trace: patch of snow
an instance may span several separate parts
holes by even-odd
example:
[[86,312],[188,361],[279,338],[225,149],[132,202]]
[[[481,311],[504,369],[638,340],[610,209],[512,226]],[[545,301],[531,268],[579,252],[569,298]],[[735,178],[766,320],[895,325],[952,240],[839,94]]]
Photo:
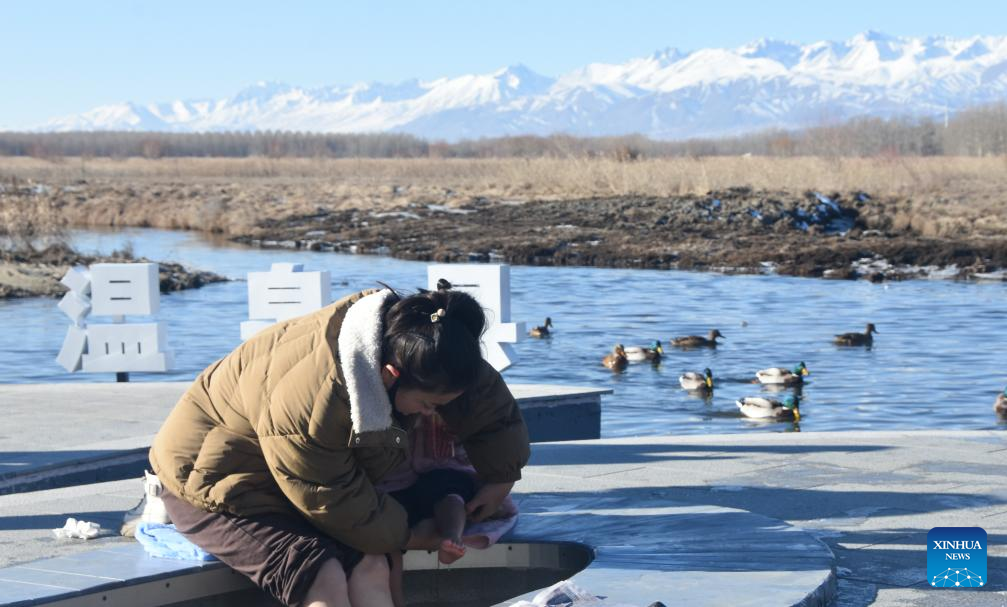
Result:
[[[394,218],[396,217],[402,219],[414,219],[418,220],[423,218],[421,216],[415,213],[404,211],[397,212],[390,212],[372,213],[368,216],[375,218]],[[360,225],[366,225],[365,221]]]
[[465,215],[475,213],[478,211],[471,209],[460,209],[437,204],[428,204],[427,207],[430,211],[452,214]]
[[842,213],[841,209],[837,203],[836,203],[828,197],[815,191],[815,196],[820,203],[819,208],[823,213],[825,209],[830,209],[833,213],[838,214]]

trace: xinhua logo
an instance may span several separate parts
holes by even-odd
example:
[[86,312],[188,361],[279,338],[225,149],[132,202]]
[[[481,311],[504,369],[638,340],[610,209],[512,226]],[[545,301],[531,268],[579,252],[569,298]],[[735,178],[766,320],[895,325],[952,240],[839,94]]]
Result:
[[947,588],[977,588],[985,586],[987,582],[987,533],[980,527],[935,527],[929,531],[927,538],[927,572],[928,582],[932,587]]

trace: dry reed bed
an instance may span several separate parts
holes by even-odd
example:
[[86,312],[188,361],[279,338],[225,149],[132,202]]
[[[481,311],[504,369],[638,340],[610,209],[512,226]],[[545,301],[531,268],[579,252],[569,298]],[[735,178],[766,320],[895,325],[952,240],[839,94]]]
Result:
[[[679,197],[741,187],[765,192],[800,195],[809,190],[831,193],[867,192],[879,202],[874,211],[895,229],[912,231],[927,236],[1007,235],[1007,157],[937,157],[821,158],[720,157],[648,159],[624,163],[613,159],[568,157],[523,159],[344,159],[264,158],[66,159],[2,158],[0,166],[0,204],[10,205],[10,199],[26,192],[56,207],[63,218],[74,225],[135,225],[219,231],[231,235],[245,235],[263,219],[351,208],[379,210],[417,204],[465,205],[476,199],[495,201],[570,200],[598,197]],[[45,184],[49,188],[25,188],[26,184]]]

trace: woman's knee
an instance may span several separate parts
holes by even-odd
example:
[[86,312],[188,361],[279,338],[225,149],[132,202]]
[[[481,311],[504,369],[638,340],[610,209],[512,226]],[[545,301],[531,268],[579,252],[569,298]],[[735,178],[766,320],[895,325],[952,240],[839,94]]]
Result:
[[389,565],[386,555],[365,555],[361,561],[354,567],[350,574],[350,579],[355,585],[359,583],[370,583],[387,585],[389,581]]
[[348,588],[347,580],[341,563],[336,559],[328,559],[319,569],[307,594],[305,603],[309,605],[315,604],[336,605],[342,605],[347,604]]

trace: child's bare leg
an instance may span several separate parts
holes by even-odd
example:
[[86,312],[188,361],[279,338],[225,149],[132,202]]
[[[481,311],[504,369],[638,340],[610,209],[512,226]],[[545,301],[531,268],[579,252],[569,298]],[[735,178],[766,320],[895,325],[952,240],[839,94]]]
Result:
[[406,604],[402,585],[403,581],[403,554],[399,551],[393,551],[390,555],[391,560],[390,577],[390,586],[394,607],[405,607]]
[[462,543],[461,538],[466,519],[465,502],[460,496],[453,494],[445,496],[434,505],[434,520],[439,534],[444,538],[441,543],[438,552],[440,562],[449,564],[461,558],[465,553],[465,549]]

